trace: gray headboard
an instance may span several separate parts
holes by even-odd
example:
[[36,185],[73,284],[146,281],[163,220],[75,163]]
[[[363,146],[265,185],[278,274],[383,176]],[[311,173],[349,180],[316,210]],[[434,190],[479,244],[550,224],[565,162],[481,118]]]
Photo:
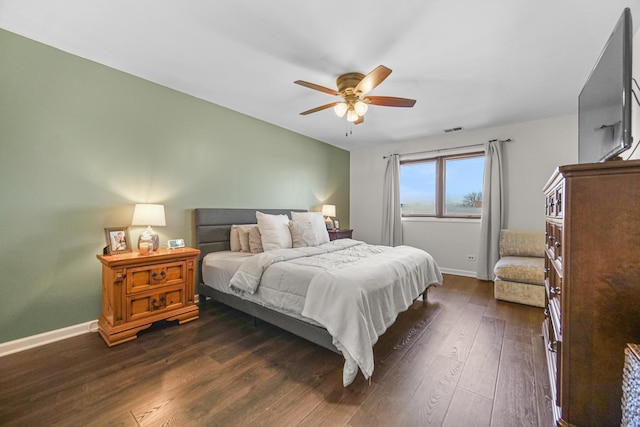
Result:
[[235,224],[253,224],[257,223],[256,216],[256,210],[268,214],[285,214],[291,218],[290,211],[303,212],[307,210],[297,209],[248,209],[242,208],[238,209],[228,208],[200,208],[195,210],[194,228],[195,234],[195,242],[196,248],[201,250],[200,260],[207,254],[211,252],[230,250],[230,234],[231,226]]

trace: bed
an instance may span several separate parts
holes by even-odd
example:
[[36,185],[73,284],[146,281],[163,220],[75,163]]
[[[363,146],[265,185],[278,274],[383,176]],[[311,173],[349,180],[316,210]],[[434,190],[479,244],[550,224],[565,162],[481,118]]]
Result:
[[[232,244],[230,237],[233,225],[256,224],[256,215],[298,217],[304,216],[306,211],[299,209],[235,209],[206,208],[194,210],[195,245],[201,251],[198,272],[198,292],[201,304],[210,298],[288,331],[345,357],[343,380],[345,386],[351,383],[360,370],[367,379],[373,374],[373,345],[400,312],[405,310],[420,294],[425,296],[429,286],[442,284],[442,276],[433,258],[424,251],[408,247],[391,248],[366,244],[357,240],[345,239],[297,249],[281,249],[254,254],[230,251]],[[342,284],[361,282],[358,286],[377,287],[374,283],[381,282],[377,289],[364,291],[355,285],[347,287]],[[379,268],[390,278],[386,282],[399,282],[401,286],[384,284]],[[349,294],[336,299],[336,295],[345,292]]]

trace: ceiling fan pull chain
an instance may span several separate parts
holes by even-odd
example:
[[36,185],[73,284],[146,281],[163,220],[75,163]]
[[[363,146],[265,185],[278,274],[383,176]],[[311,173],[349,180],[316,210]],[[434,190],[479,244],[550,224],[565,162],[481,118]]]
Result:
[[353,123],[351,122],[347,122],[346,127],[345,133],[345,137],[347,137],[352,134]]

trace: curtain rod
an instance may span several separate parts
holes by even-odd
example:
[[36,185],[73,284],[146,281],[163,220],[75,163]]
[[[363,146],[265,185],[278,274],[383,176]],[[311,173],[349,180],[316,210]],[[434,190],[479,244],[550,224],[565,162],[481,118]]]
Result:
[[[432,150],[423,151],[408,153],[404,153],[401,155],[408,155],[428,153],[446,151],[464,148],[477,147],[484,146],[484,144],[472,144],[461,146],[448,148],[444,148]],[[487,142],[493,142],[497,141],[502,142],[511,142],[513,141],[509,138],[505,140],[494,139]],[[390,155],[386,155],[388,156],[383,156],[383,159],[387,159]],[[399,153],[395,153],[395,155],[399,155]]]

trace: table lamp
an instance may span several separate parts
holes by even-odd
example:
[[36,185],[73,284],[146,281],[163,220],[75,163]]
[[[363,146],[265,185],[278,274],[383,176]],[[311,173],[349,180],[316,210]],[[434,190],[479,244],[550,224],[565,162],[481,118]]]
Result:
[[150,237],[153,243],[153,251],[157,250],[159,247],[159,235],[150,227],[155,226],[166,226],[164,207],[164,205],[156,204],[136,204],[134,210],[132,222],[132,226],[147,226],[147,228],[143,231],[138,240],[138,245],[144,236],[145,240]]
[[322,208],[322,215],[325,216],[325,223],[328,230],[333,230],[334,228],[334,223],[332,219],[331,218],[336,216],[336,209],[335,205],[323,205]]

